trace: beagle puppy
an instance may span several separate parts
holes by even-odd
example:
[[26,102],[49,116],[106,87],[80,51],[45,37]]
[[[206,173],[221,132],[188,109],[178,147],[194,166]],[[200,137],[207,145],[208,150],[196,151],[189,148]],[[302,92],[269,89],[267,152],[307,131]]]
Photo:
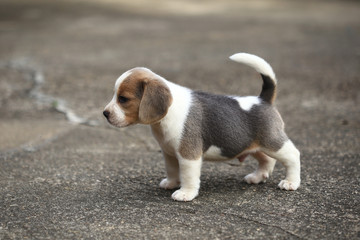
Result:
[[285,133],[283,120],[273,104],[276,96],[277,79],[270,65],[260,57],[245,53],[238,53],[230,57],[231,60],[248,65],[260,73],[263,81],[262,89],[259,96],[233,96],[217,95],[200,91],[195,91],[169,81],[146,68],[134,68],[122,74],[115,83],[115,92],[112,99],[104,109],[103,114],[109,123],[117,127],[124,127],[138,123],[150,125],[153,134],[160,146],[164,157],[167,177],[160,182],[160,187],[166,189],[180,188],[171,195],[173,199],[179,201],[191,201],[199,194],[201,169],[203,160],[218,160],[222,161],[237,158],[242,162],[249,154],[258,160],[258,169],[244,177],[248,184],[256,184],[267,181],[272,172],[277,159],[286,167],[286,177],[278,185],[280,189],[289,190],[296,190],[300,184],[300,153]]

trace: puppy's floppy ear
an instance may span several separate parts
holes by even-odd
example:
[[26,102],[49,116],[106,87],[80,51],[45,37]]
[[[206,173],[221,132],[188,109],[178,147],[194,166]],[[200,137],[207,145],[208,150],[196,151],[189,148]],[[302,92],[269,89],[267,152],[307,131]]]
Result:
[[143,95],[140,103],[139,110],[139,119],[141,123],[146,124],[152,124],[158,121],[163,118],[166,114],[172,102],[172,97],[169,88],[163,83],[158,80],[152,79],[148,79],[143,82]]

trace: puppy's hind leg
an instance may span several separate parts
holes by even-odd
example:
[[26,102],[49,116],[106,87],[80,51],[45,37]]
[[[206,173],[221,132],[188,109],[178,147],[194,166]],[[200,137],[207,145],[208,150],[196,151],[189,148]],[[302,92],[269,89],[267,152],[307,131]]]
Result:
[[275,151],[264,150],[266,154],[278,160],[285,166],[286,170],[286,178],[279,183],[279,185],[278,185],[280,189],[289,190],[296,190],[300,185],[301,180],[300,177],[300,153],[298,150],[291,141],[292,140],[287,140],[278,151],[274,152]]
[[276,160],[266,155],[262,152],[258,151],[258,152],[252,154],[253,157],[258,160],[258,168],[254,172],[249,174],[244,177],[245,181],[249,184],[257,184],[266,181],[272,173],[273,170],[276,163]]

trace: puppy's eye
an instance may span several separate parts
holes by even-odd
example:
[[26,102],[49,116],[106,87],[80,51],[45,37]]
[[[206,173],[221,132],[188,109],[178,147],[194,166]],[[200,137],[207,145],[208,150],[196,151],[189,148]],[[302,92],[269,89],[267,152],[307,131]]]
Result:
[[118,100],[120,103],[125,103],[129,101],[129,99],[123,96],[120,96],[119,95]]

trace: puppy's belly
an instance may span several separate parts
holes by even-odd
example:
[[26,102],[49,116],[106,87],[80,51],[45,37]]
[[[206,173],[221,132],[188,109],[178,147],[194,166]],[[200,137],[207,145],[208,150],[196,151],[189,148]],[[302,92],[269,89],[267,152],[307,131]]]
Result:
[[203,156],[205,161],[226,161],[232,159],[225,156],[221,155],[221,149],[215,146],[210,146],[210,148],[205,152]]
[[240,162],[243,162],[248,155],[257,152],[259,149],[259,147],[253,147],[246,149],[235,156],[231,157],[227,157],[222,155],[221,153],[221,149],[220,148],[215,146],[211,146],[204,154],[203,156],[205,161],[225,161],[233,159],[238,158]]

